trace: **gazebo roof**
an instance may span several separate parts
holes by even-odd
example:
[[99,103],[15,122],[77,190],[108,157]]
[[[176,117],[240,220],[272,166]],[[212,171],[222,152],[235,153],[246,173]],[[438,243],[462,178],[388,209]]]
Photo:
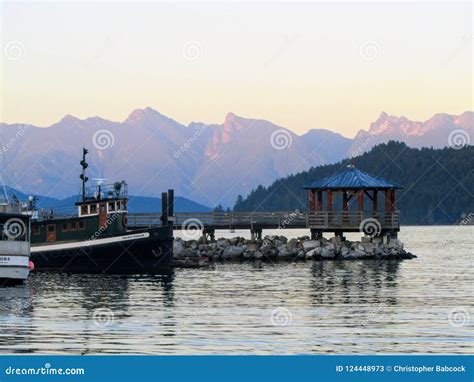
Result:
[[401,185],[367,173],[356,168],[352,165],[349,165],[343,170],[334,175],[313,182],[304,186],[304,189],[323,189],[336,190],[348,189],[352,190],[369,189],[399,189],[403,188]]

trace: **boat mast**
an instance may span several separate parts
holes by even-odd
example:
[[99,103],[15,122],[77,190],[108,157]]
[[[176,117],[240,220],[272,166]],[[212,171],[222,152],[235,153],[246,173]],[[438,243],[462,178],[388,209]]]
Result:
[[85,202],[86,198],[86,182],[88,181],[88,177],[86,175],[86,170],[88,166],[88,164],[86,161],[86,156],[88,152],[87,148],[83,148],[83,155],[82,159],[80,163],[82,167],[82,174],[79,176],[82,181],[82,201]]

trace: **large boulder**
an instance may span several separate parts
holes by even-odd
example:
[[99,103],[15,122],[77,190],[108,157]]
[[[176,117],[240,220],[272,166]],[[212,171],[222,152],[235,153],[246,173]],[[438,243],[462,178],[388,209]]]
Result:
[[342,257],[345,257],[350,251],[348,247],[344,246],[342,246],[340,252]]
[[303,243],[303,248],[305,251],[309,251],[317,247],[320,247],[320,242],[316,240],[309,240],[304,242]]
[[285,244],[285,243],[277,238],[278,239],[273,240],[273,242],[274,246],[278,248],[279,247]]
[[217,247],[222,249],[226,248],[230,245],[229,240],[225,239],[219,239],[216,243]]
[[300,242],[296,239],[292,239],[288,241],[287,246],[291,251],[298,250],[302,249],[301,248]]
[[250,243],[245,245],[245,250],[248,252],[252,252],[252,253],[257,251],[258,249],[258,248],[257,244],[253,243]]
[[317,257],[321,254],[322,248],[318,247],[319,248],[315,248],[307,252],[306,253],[305,258],[308,259],[312,259]]
[[341,253],[342,258],[345,259],[353,259],[357,258],[357,256],[354,250],[348,250],[347,252]]
[[297,253],[297,259],[302,260],[304,260],[306,256],[305,252],[303,250],[299,250]]
[[278,247],[278,252],[277,254],[278,258],[288,258],[292,256],[292,253],[285,244],[283,244]]
[[230,245],[234,246],[238,244],[239,242],[239,237],[234,237],[230,239],[229,238]]
[[394,248],[396,249],[403,250],[404,247],[402,242],[398,239],[390,239],[390,240],[387,246],[390,248]]
[[229,246],[224,250],[223,255],[224,259],[236,259],[240,257],[243,253],[244,251],[243,247],[241,247],[232,245],[230,246]]
[[321,253],[321,257],[329,259],[330,258],[334,258],[336,257],[336,253],[334,251],[327,247],[326,247],[322,249]]
[[175,239],[173,245],[173,254],[175,257],[179,257],[183,256],[185,248],[184,244],[182,240]]

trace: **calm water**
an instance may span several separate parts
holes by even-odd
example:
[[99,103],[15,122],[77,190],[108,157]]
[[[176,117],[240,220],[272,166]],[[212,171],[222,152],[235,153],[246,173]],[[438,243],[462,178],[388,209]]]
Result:
[[[408,250],[418,255],[418,259],[401,262],[376,262],[372,261],[299,263],[293,264],[247,264],[219,265],[207,270],[179,269],[169,277],[110,277],[33,274],[26,285],[0,289],[0,353],[78,353],[217,354],[374,353],[473,353],[473,278],[471,269],[474,252],[474,227],[403,227],[400,237]],[[289,237],[300,235],[301,231],[281,231]]]

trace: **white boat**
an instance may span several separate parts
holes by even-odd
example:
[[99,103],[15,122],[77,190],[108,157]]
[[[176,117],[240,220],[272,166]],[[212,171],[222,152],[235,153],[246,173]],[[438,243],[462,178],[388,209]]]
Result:
[[23,214],[16,210],[15,206],[4,204],[0,204],[0,274],[0,286],[8,284],[16,284],[21,283],[28,278],[30,267],[30,216]]

